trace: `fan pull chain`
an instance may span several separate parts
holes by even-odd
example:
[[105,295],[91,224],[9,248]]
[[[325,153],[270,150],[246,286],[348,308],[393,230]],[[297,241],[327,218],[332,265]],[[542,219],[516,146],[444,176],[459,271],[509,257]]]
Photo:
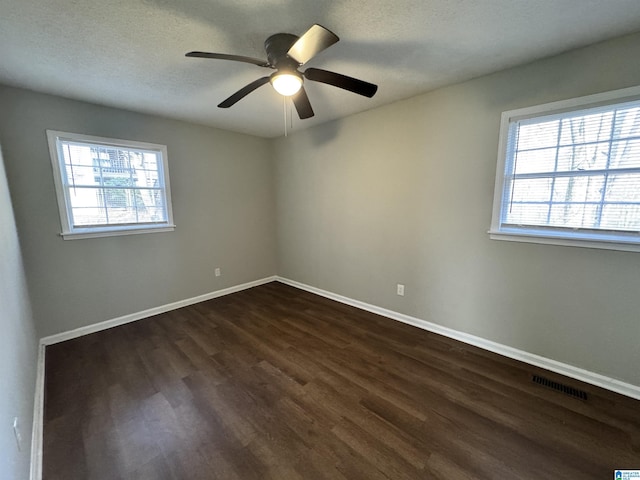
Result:
[[284,136],[287,137],[287,118],[286,101],[287,97],[283,96],[283,103],[284,123]]

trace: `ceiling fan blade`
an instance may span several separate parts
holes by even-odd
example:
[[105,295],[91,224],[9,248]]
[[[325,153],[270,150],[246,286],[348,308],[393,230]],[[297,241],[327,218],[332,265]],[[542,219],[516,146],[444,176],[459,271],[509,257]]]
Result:
[[307,68],[303,74],[306,79],[327,84],[356,93],[370,98],[374,96],[377,90],[377,85],[354,78],[333,72],[314,68]]
[[229,108],[247,95],[255,90],[261,86],[269,82],[270,78],[271,77],[267,76],[258,79],[251,83],[247,85],[232,95],[218,105],[219,108]]
[[325,49],[339,41],[339,37],[329,30],[317,24],[315,24],[305,32],[290,48],[287,53],[289,57],[293,58],[301,65],[305,64],[312,58]]
[[215,53],[193,51],[188,53],[184,56],[191,57],[228,60],[243,62],[253,64],[262,67],[271,67],[267,62],[263,60],[250,57],[234,55]]
[[303,87],[301,87],[299,91],[291,98],[294,104],[298,113],[300,119],[304,119],[309,118],[314,116],[314,113],[307,95]]

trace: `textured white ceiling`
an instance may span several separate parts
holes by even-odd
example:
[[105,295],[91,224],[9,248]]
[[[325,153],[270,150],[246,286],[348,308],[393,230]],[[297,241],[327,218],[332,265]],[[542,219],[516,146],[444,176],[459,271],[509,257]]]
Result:
[[0,82],[81,100],[182,119],[236,131],[268,137],[283,135],[283,99],[266,84],[229,109],[220,109],[215,106],[244,85],[266,74],[264,69],[249,64],[184,57],[185,52],[198,50],[266,58],[262,43],[272,33],[285,32],[299,35],[316,22],[335,32],[342,40],[317,56],[307,65],[353,76],[380,85],[377,95],[371,100],[327,85],[306,81],[305,86],[317,116],[301,122],[294,113],[293,129],[300,129],[421,93],[434,88],[463,80],[609,38],[640,30],[640,0],[393,0],[121,0],[0,0]]

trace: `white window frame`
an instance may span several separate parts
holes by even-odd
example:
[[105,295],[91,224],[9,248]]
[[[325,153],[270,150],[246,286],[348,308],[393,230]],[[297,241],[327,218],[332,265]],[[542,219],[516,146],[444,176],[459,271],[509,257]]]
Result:
[[640,99],[640,86],[636,86],[577,98],[503,112],[501,118],[500,135],[491,226],[489,232],[490,239],[534,243],[640,252],[640,232],[619,233],[604,231],[591,231],[574,229],[546,227],[524,227],[510,228],[502,223],[504,209],[508,208],[505,190],[508,186],[506,180],[506,168],[513,168],[508,157],[510,128],[513,123],[522,120],[602,106],[613,105]]
[[[173,220],[167,153],[167,147],[164,145],[128,140],[117,139],[65,132],[50,130],[46,130],[47,135],[61,225],[61,236],[66,240],[125,235],[174,231],[175,227]],[[73,226],[71,205],[68,193],[69,189],[65,182],[66,174],[62,174],[65,168],[63,152],[61,150],[61,141],[69,141],[111,147],[118,147],[150,151],[160,154],[162,172],[158,172],[163,184],[163,191],[166,208],[166,222],[157,223],[121,224],[95,226]]]

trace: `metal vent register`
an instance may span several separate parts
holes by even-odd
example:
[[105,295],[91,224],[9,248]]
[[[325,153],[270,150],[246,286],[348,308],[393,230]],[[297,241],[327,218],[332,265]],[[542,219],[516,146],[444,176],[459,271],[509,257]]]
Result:
[[560,392],[575,398],[582,400],[587,400],[587,394],[585,391],[577,389],[561,383],[553,381],[544,377],[536,375],[532,375],[532,381],[535,383]]

